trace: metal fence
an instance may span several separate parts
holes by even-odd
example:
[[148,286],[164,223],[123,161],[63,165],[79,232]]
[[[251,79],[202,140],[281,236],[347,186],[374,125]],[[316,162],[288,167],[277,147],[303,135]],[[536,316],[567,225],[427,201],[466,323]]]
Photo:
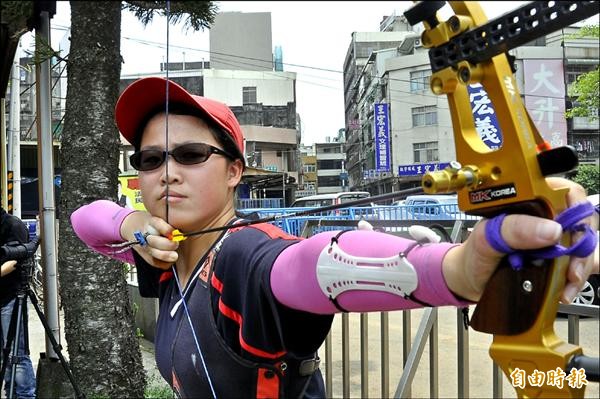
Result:
[[[452,353],[448,353],[448,344],[443,346],[444,352],[440,354],[440,311],[448,312],[451,308],[430,308],[392,312],[352,314],[341,314],[341,320],[330,332],[320,352],[325,361],[323,367],[327,397],[393,398],[424,397],[471,397],[472,379],[476,380],[477,388],[472,397],[514,397],[515,393],[502,372],[487,355],[487,351],[477,351],[477,369],[470,373],[470,360],[472,352],[469,342],[470,332],[465,321],[469,311],[468,307],[455,310],[454,322],[446,318],[442,325],[444,337],[448,334],[447,329],[452,322],[455,326],[456,336]],[[587,343],[593,351],[587,355],[597,356],[599,306],[583,305],[561,305],[558,312],[568,315],[568,343],[580,344],[580,316],[592,317],[585,322],[596,322],[596,326],[591,326],[593,337]],[[461,242],[467,237],[476,220],[433,220],[416,222],[428,226],[439,225],[447,231],[452,242]],[[305,221],[302,236],[307,237],[318,232],[319,228],[344,229],[357,224],[352,220],[314,220]],[[415,224],[414,220],[377,220],[372,223],[379,227],[396,228]],[[446,374],[440,375],[440,365],[454,364],[454,382]],[[428,353],[428,370],[419,374],[420,378],[415,380],[420,364]],[[588,389],[589,397],[598,397],[598,384],[592,384]],[[421,318],[415,333],[412,316],[420,312]],[[399,350],[403,357],[393,367],[391,359]],[[482,374],[488,375],[487,389],[481,387]],[[413,392],[414,382],[419,382],[420,392]],[[391,341],[398,343],[398,336],[402,336],[401,345],[391,346]],[[423,382],[428,383],[428,392],[423,392]],[[341,356],[334,355],[341,344]],[[379,351],[379,356],[372,351],[374,345]],[[483,360],[488,370],[480,369]],[[445,392],[440,393],[440,385]],[[351,340],[353,334],[357,339]],[[474,332],[480,336],[485,334]]]
[[407,226],[417,223],[451,224],[455,221],[477,221],[479,217],[462,213],[456,204],[433,204],[428,206],[416,205],[382,206],[350,207],[331,211],[319,212],[306,216],[289,216],[284,218],[283,216],[314,209],[301,207],[289,208],[250,208],[238,210],[243,214],[261,218],[276,216],[281,218],[272,223],[290,234],[298,236],[308,236],[319,232],[338,229],[341,225],[336,223],[342,221],[355,221],[346,225],[354,228],[359,220],[365,220],[390,232],[404,231]]
[[283,198],[274,198],[252,199],[238,198],[236,202],[236,209],[246,209],[253,208],[251,209],[264,208],[279,208],[283,206]]

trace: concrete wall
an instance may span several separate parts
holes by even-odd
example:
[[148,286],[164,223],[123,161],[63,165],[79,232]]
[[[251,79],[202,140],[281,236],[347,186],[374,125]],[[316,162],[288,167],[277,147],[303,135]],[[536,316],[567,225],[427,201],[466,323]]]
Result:
[[157,298],[141,298],[137,285],[128,284],[128,286],[131,300],[135,315],[135,327],[139,328],[144,338],[152,342],[155,340],[155,330],[159,307]]
[[210,30],[210,49],[211,53],[210,60],[212,68],[219,69],[255,70],[273,70],[271,15],[269,12],[256,13],[224,12],[217,14]]
[[242,87],[256,87],[256,102],[271,106],[276,105],[287,106],[288,102],[295,102],[295,87],[296,73],[290,72],[279,72],[271,71],[267,72],[253,71],[223,70],[216,70],[212,69],[203,71],[204,77],[204,96],[214,98],[231,106],[243,106],[243,100]]

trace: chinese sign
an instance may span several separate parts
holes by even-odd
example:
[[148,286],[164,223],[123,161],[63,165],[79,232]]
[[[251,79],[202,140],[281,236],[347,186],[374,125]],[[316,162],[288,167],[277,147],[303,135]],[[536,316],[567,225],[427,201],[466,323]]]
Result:
[[572,388],[580,388],[588,383],[584,368],[577,369],[573,367],[568,376],[559,366],[555,370],[551,370],[546,372],[535,370],[528,376],[525,371],[519,368],[515,368],[511,373],[510,376],[513,387],[517,387],[524,389],[526,385],[541,387],[544,383],[549,386],[554,386],[559,389],[562,389],[565,383]]
[[475,126],[475,127],[482,141],[491,149],[499,149],[502,145],[502,136],[496,114],[488,95],[480,83],[467,85]]
[[423,175],[428,172],[431,172],[444,169],[450,164],[448,163],[428,163],[424,164],[420,164],[400,165],[398,167],[398,176],[412,176]]
[[118,185],[117,202],[122,206],[138,210],[145,210],[141,195],[139,184],[139,180],[137,175],[129,176],[119,176]]
[[351,129],[359,129],[361,124],[359,119],[353,119],[348,121],[348,128]]
[[367,170],[363,170],[363,179],[377,179],[381,177],[382,175],[382,173],[381,172],[374,169],[369,169]]
[[567,125],[565,117],[565,95],[564,76],[562,60],[524,60],[524,84],[525,106],[542,137],[554,147],[567,144]]
[[386,172],[390,171],[390,151],[388,105],[385,103],[374,103],[374,118],[375,122],[374,129],[375,151],[376,162],[375,166],[377,171],[382,172]]

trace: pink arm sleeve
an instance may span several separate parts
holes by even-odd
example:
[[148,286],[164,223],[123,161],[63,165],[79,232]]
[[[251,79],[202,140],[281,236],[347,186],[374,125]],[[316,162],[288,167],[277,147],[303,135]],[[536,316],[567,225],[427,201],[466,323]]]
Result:
[[71,224],[77,236],[87,245],[92,249],[104,255],[129,263],[134,263],[132,249],[120,254],[111,254],[112,249],[104,244],[124,242],[120,232],[121,225],[126,216],[135,211],[134,210],[122,207],[111,201],[105,200],[98,200],[87,205],[82,206],[72,213],[71,218]]
[[[330,314],[340,312],[322,291],[318,283],[316,273],[317,261],[322,250],[330,245],[331,239],[337,232],[321,233],[286,248],[276,259],[271,272],[271,288],[276,299],[285,306],[295,309],[320,314]],[[458,306],[465,306],[472,303],[455,297],[446,285],[442,272],[442,261],[448,250],[456,244],[441,243],[417,246],[410,250],[407,258],[414,267],[418,276],[418,287],[412,294],[417,299],[433,306],[453,305]],[[391,257],[406,249],[413,241],[388,234],[370,231],[351,231],[340,236],[338,244],[349,255],[378,258]],[[387,292],[359,290],[342,292],[336,299],[343,309],[355,312],[382,311],[408,309],[423,306],[415,302]]]

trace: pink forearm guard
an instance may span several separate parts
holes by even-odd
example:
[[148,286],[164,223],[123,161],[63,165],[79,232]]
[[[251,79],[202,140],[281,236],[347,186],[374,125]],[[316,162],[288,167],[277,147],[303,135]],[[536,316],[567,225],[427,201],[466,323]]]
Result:
[[123,221],[134,210],[121,207],[116,203],[106,200],[98,200],[75,210],[71,216],[71,223],[76,234],[82,241],[92,249],[104,255],[129,263],[134,263],[134,259],[131,250],[125,252],[120,254],[111,254],[112,249],[105,244],[123,242],[120,232],[120,228]]
[[[340,311],[320,288],[317,278],[317,261],[322,250],[331,243],[331,239],[337,232],[321,233],[286,248],[277,258],[271,272],[271,288],[276,299],[284,305],[294,309],[320,314],[332,314]],[[447,243],[419,245],[409,251],[407,258],[416,270],[418,278],[418,286],[412,294],[419,301],[434,306],[450,305],[465,306],[471,303],[455,297],[446,285],[442,272],[442,261],[447,251],[456,244]],[[392,257],[407,249],[414,241],[383,233],[370,231],[352,231],[340,236],[339,245],[346,253],[356,256],[378,258]],[[422,306],[421,304],[394,294],[378,291],[355,290],[341,293],[337,298],[338,304],[345,310],[356,312],[381,311],[409,309]]]

